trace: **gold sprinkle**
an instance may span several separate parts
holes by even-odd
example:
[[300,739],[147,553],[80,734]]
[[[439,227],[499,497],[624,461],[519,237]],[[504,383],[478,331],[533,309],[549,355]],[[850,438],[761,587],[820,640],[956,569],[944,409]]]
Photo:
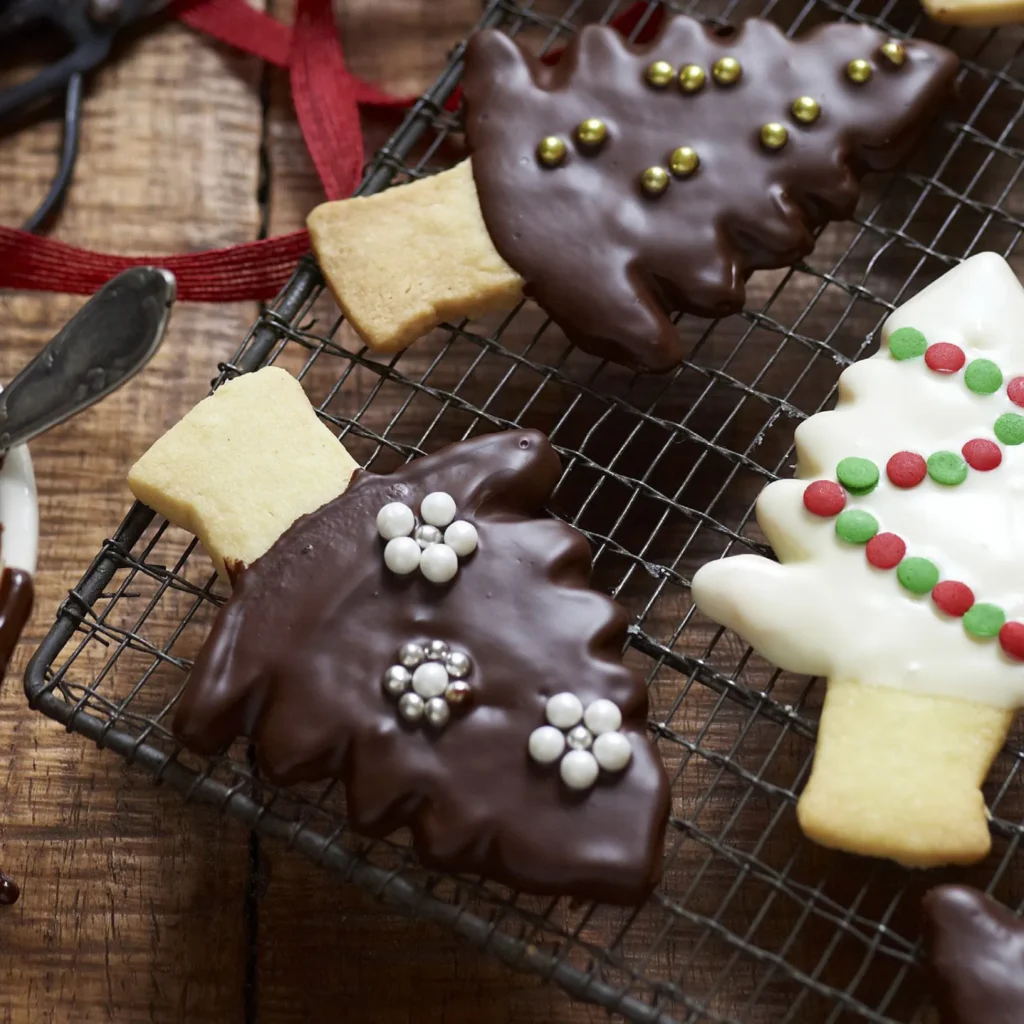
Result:
[[819,103],[813,98],[809,96],[802,96],[794,100],[791,106],[791,112],[795,119],[804,124],[810,124],[817,120],[821,112]]
[[866,60],[862,58],[857,58],[849,62],[846,68],[846,75],[853,82],[857,84],[863,84],[867,82],[872,78],[873,72],[871,64]]
[[772,150],[777,150],[782,148],[786,143],[788,139],[788,133],[786,128],[781,124],[777,122],[769,122],[762,126],[760,133],[760,140],[762,145],[766,148]]
[[693,93],[698,91],[703,88],[706,80],[706,74],[703,68],[696,64],[686,64],[680,70],[678,76],[678,81],[680,89],[685,93]]
[[891,39],[885,43],[880,47],[880,51],[883,57],[895,67],[900,67],[904,65],[907,55],[904,45],[895,39]]
[[713,76],[716,82],[721,85],[731,85],[737,82],[740,78],[742,74],[742,68],[738,60],[732,57],[724,57],[716,61],[712,70]]
[[698,169],[700,162],[697,152],[689,146],[677,147],[671,154],[669,164],[672,174],[677,177],[682,178],[690,176]]
[[654,196],[662,194],[668,186],[670,180],[668,172],[662,166],[653,166],[648,168],[642,173],[640,181],[642,189],[650,195]]
[[656,60],[648,66],[645,77],[648,84],[656,88],[663,88],[671,82],[675,75],[675,70],[672,64],[664,60]]
[[566,145],[563,139],[557,136],[547,136],[541,140],[537,147],[537,160],[546,167],[555,167],[562,163],[566,154]]
[[580,144],[587,147],[596,147],[602,144],[607,136],[607,128],[603,121],[597,118],[587,118],[579,123],[575,130],[575,137]]

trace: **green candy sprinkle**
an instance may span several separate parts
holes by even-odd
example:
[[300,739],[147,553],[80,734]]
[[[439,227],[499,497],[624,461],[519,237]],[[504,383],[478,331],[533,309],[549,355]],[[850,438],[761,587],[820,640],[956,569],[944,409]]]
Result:
[[963,616],[963,628],[970,634],[979,638],[989,638],[997,636],[1005,621],[1005,613],[997,606],[986,603],[975,603]]
[[1001,387],[1003,379],[1002,372],[995,363],[987,359],[977,359],[970,362],[966,369],[964,379],[966,385],[972,392],[985,395],[994,393]]
[[1000,416],[996,421],[994,427],[994,433],[999,441],[1012,446],[1024,443],[1024,416],[1014,413],[1007,413]]
[[848,457],[843,459],[838,463],[836,471],[838,481],[852,494],[859,496],[867,495],[876,487],[879,480],[879,471],[877,466],[869,460],[858,457]]
[[911,327],[903,327],[893,332],[889,338],[889,349],[893,358],[901,361],[922,356],[928,347],[927,339],[921,331]]
[[939,569],[930,560],[920,557],[908,557],[899,563],[896,571],[898,580],[902,586],[913,594],[922,595],[929,593],[939,581]]
[[[939,451],[929,456],[927,460],[927,473],[937,483],[948,486],[955,486],[963,483],[968,474],[968,467],[966,462],[959,454],[949,451]],[[1024,427],[1024,417],[1019,417],[1022,423]]]
[[835,523],[835,533],[844,541],[854,544],[865,544],[878,533],[879,524],[876,518],[866,511],[855,509],[847,509],[838,516]]

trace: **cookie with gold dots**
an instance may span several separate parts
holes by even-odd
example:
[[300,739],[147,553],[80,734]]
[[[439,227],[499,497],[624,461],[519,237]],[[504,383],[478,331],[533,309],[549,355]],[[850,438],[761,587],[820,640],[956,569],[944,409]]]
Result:
[[[451,315],[449,300],[482,265],[498,269],[487,302],[464,303],[453,311],[465,316],[524,295],[536,301],[576,345],[600,357],[648,370],[668,370],[684,357],[686,349],[670,314],[677,311],[715,318],[742,310],[746,280],[753,269],[783,267],[807,256],[825,222],[851,217],[860,195],[859,174],[892,169],[906,155],[952,88],[958,60],[949,50],[924,41],[894,39],[866,25],[827,23],[794,40],[766,20],[752,19],[726,35],[687,16],[664,17],[655,36],[644,43],[631,43],[610,26],[587,26],[554,64],[543,63],[496,29],[479,32],[468,44],[463,89],[471,171],[450,172],[450,206],[474,205],[473,232],[434,224],[429,210],[398,217],[398,196],[423,182],[377,197],[324,205],[310,216],[311,234],[329,284],[370,347],[394,350],[439,321],[424,314],[433,308]],[[379,203],[378,231],[366,233],[378,253],[372,262],[353,248],[354,212]],[[404,268],[421,232],[431,233],[422,264],[405,276],[379,254],[384,244]],[[332,259],[334,243],[345,232],[346,261]],[[366,264],[379,265],[378,282],[368,288]],[[365,310],[390,314],[373,323]]]

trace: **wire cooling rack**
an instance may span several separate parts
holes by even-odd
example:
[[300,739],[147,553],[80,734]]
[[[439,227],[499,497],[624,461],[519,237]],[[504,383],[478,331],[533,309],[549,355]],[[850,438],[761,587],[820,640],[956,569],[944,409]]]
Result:
[[[779,672],[693,610],[687,587],[695,567],[728,551],[767,550],[751,518],[753,500],[766,482],[791,471],[793,427],[831,402],[839,372],[867,351],[888,312],[968,253],[990,248],[1013,257],[1022,232],[1024,146],[1021,30],[951,31],[928,23],[912,0],[680,3],[688,13],[722,20],[764,14],[792,33],[840,17],[944,41],[964,58],[960,97],[925,140],[905,173],[871,182],[854,222],[829,226],[806,264],[752,277],[744,314],[716,322],[682,319],[693,355],[667,376],[635,375],[577,352],[531,304],[506,317],[446,326],[396,358],[383,359],[361,348],[329,302],[314,264],[305,261],[219,378],[277,361],[299,375],[319,412],[360,462],[380,471],[469,435],[523,424],[547,431],[563,457],[564,473],[551,510],[583,531],[594,546],[595,585],[623,601],[633,615],[626,659],[646,675],[651,695],[650,729],[672,778],[673,802],[662,883],[645,905],[632,910],[523,896],[490,883],[426,873],[409,856],[405,834],[370,843],[347,829],[343,795],[335,785],[279,790],[253,779],[242,744],[222,758],[201,759],[179,749],[168,730],[169,713],[224,592],[195,541],[136,504],[67,599],[25,675],[32,706],[174,785],[188,798],[215,803],[262,835],[277,837],[391,903],[440,923],[510,963],[553,979],[572,993],[639,1021],[744,1022],[926,1021],[926,992],[919,965],[919,898],[924,889],[954,873],[918,873],[822,850],[802,839],[795,821],[794,800],[808,773],[823,685]],[[463,153],[458,120],[443,109],[460,75],[461,50],[367,169],[364,193],[448,166]],[[986,785],[995,849],[983,866],[958,874],[1018,907],[1024,891],[1024,785],[1017,777],[1024,751],[1019,724]],[[561,45],[583,22],[615,18],[629,3],[491,1],[481,21],[518,35],[539,53]],[[639,31],[657,7],[643,4]]]

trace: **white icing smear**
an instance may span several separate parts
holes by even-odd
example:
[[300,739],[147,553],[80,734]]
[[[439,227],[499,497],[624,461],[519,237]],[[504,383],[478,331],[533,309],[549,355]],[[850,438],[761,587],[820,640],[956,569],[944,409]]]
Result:
[[1024,622],[1024,446],[1001,445],[1003,464],[987,473],[971,469],[964,484],[946,487],[928,478],[910,490],[897,489],[887,478],[884,465],[895,452],[909,450],[926,457],[939,450],[957,452],[972,438],[996,439],[992,427],[1001,413],[1024,413],[1007,398],[1006,383],[1024,373],[1024,291],[1003,258],[987,252],[965,261],[891,315],[882,330],[884,342],[901,326],[921,330],[930,344],[949,341],[963,349],[968,359],[987,358],[999,365],[1004,385],[992,395],[973,394],[964,383],[964,370],[947,375],[930,370],[922,357],[898,361],[884,350],[842,373],[838,408],[810,418],[797,429],[798,479],[769,484],[758,500],[757,519],[783,565],[755,556],[737,556],[703,566],[693,581],[693,597],[703,612],[734,630],[777,665],[790,670],[969,699],[1003,707],[1024,706],[1024,664],[1007,657],[996,638],[980,640],[965,632],[961,621],[939,612],[929,595],[916,597],[899,584],[895,570],[879,570],[868,564],[864,545],[845,543],[835,535],[835,520],[814,516],[802,505],[806,479],[835,479],[836,464],[847,455],[868,458],[879,467],[880,483],[869,496],[848,498],[847,508],[865,509],[878,519],[880,531],[895,533],[907,543],[907,556],[923,556],[937,565],[941,579],[967,583],[978,601],[999,605],[1009,620]]

